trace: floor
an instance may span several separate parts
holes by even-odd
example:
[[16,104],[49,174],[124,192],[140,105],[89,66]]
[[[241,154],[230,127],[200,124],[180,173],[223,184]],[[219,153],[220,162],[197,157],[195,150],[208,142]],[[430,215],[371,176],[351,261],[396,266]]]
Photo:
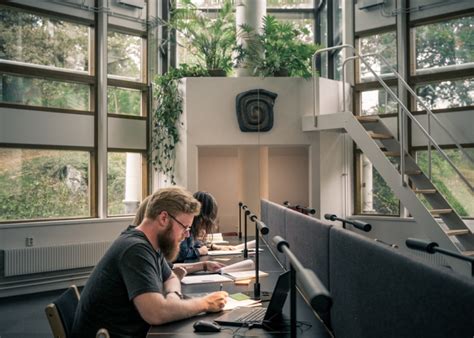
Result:
[[45,306],[64,291],[60,290],[28,295],[19,296],[4,298],[0,298],[0,338],[53,338],[44,310]]

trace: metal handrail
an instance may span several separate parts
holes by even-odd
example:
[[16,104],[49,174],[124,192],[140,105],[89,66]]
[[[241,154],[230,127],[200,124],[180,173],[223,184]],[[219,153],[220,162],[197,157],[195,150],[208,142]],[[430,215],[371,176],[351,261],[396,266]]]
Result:
[[[384,57],[377,53],[373,53],[365,55],[360,55],[352,45],[348,44],[322,49],[314,53],[312,59],[312,69],[314,66],[315,57],[322,52],[326,52],[337,49],[348,48],[352,49],[354,55],[346,58],[350,60],[359,58],[376,79],[384,88],[397,102],[401,108],[399,117],[401,123],[403,118],[403,111],[416,124],[429,140],[429,148],[431,152],[431,143],[438,150],[465,183],[469,186],[472,191],[474,188],[470,183],[449,158],[432,137],[429,132],[426,131],[418,120],[416,120],[409,110],[401,101],[398,97],[382,79],[375,72],[368,63],[365,58],[375,56],[380,58],[393,72],[396,77],[400,80],[403,85],[423,106],[446,132],[452,140],[465,156],[473,162],[472,158],[464,150],[459,143],[432,112],[416,94],[403,79],[400,75],[388,62]],[[400,162],[401,184],[406,185],[404,178],[405,168],[405,131],[403,127],[400,130]],[[319,91],[315,91],[314,72],[313,73],[313,111],[315,126],[317,126],[315,95]],[[345,68],[346,60],[344,60],[342,72],[343,78],[343,108],[345,111]],[[431,167],[431,155],[429,161],[429,167]]]

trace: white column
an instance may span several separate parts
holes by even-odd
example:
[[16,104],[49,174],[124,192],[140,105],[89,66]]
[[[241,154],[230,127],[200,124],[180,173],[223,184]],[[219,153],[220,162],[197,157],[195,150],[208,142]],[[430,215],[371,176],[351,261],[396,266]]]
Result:
[[141,179],[142,157],[140,153],[127,153],[126,164],[125,196],[124,202],[124,209],[125,213],[130,214],[135,213],[139,205],[141,198],[141,185],[142,187]]
[[[241,26],[244,24],[248,26],[253,28],[256,32],[260,34],[263,28],[263,19],[266,14],[266,0],[238,0],[236,3],[236,20],[237,42],[238,44],[242,44],[245,49],[246,45],[246,40],[240,36],[241,34]],[[237,76],[249,76],[250,72],[246,69],[244,63],[236,71]]]
[[373,204],[373,166],[372,164],[365,155],[362,155],[362,180],[361,184],[362,206],[362,211],[365,213],[374,213]]

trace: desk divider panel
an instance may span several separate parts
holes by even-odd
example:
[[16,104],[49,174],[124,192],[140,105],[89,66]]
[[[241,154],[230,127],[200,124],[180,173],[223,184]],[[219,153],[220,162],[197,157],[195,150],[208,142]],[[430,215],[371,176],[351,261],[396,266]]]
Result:
[[286,211],[286,235],[284,237],[288,242],[292,251],[304,266],[314,271],[324,286],[330,290],[329,285],[329,232],[331,225],[323,223],[317,219],[287,208]]
[[331,326],[336,337],[341,338],[419,337],[442,338],[450,337],[463,338],[472,338],[474,334],[474,281],[470,278],[458,275],[453,272],[429,265],[412,257],[347,230],[337,227],[331,227],[329,237],[329,274],[333,304],[331,311]]
[[285,238],[286,234],[286,207],[270,201],[262,199],[261,202],[262,218],[262,222],[268,226],[270,230],[268,236],[265,236],[269,247],[275,255],[279,262],[286,268],[286,258],[284,254],[279,252],[275,246],[273,242],[273,237],[278,235]]

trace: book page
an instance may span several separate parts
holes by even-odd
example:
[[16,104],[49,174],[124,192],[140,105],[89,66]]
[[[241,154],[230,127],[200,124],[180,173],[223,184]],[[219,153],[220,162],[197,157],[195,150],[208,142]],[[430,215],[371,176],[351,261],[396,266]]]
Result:
[[199,275],[185,276],[181,281],[182,284],[194,284],[209,283],[213,283],[228,282],[233,280],[229,278],[229,277],[218,274],[210,274],[206,275]]
[[[247,244],[247,249],[255,248],[256,242],[255,240],[251,240],[253,241],[248,241]],[[240,244],[233,247],[237,250],[243,250],[245,247],[245,243]]]
[[225,273],[237,271],[242,271],[255,269],[255,265],[252,259],[247,259],[221,268],[219,272],[221,273]]
[[[255,270],[249,270],[245,271],[239,271],[226,273],[225,275],[228,276],[234,280],[242,280],[246,279],[255,278]],[[261,271],[259,271],[259,277],[263,277],[268,276],[268,273]]]
[[226,298],[226,303],[224,309],[223,307],[223,311],[231,310],[236,308],[239,307],[248,307],[261,306],[261,301],[259,300],[254,300],[247,296],[246,299],[239,300],[235,299],[237,297],[232,297],[235,295],[230,295],[230,296]]

